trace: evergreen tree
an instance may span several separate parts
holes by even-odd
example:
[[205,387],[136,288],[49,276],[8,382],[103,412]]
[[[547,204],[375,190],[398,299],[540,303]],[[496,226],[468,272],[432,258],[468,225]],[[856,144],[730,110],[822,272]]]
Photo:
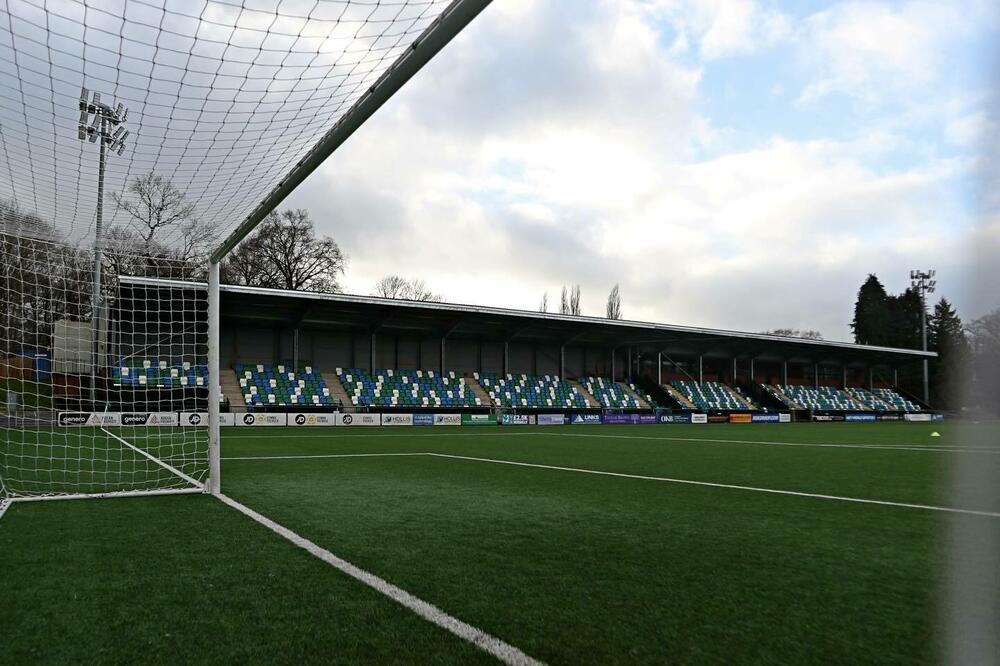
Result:
[[928,348],[940,355],[931,363],[930,382],[932,402],[936,407],[946,409],[959,409],[962,405],[965,371],[969,355],[969,344],[962,322],[954,308],[946,299],[942,298],[935,306],[933,312],[928,321]]
[[876,275],[870,274],[859,290],[855,308],[854,318],[851,325],[857,344],[888,345],[890,332],[890,297]]

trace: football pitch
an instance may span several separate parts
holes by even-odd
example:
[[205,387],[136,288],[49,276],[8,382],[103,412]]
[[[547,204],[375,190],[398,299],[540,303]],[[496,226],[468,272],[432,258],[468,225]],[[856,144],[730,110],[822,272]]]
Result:
[[[1000,426],[892,423],[686,426],[576,426],[528,428],[226,428],[222,436],[223,493],[328,552],[545,663],[671,662],[936,662],[941,660],[941,623],[948,521],[959,514],[982,522],[983,531],[998,529],[1000,504],[957,504],[949,494],[949,475],[958,457],[972,456],[980,466],[1000,467]],[[457,662],[495,661],[487,652],[433,624],[209,495],[18,503],[0,521],[0,597],[5,602],[0,662]]]

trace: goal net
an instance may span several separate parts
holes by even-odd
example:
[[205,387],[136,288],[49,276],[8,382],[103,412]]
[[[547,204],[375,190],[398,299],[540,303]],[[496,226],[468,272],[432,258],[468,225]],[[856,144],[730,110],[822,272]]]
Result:
[[2,262],[0,364],[0,500],[148,492],[192,492],[218,488],[218,325],[218,266],[222,258],[382,104],[488,4],[489,0],[333,0],[251,3],[226,0],[151,3],[134,0],[111,2],[9,0],[0,7],[0,258]]

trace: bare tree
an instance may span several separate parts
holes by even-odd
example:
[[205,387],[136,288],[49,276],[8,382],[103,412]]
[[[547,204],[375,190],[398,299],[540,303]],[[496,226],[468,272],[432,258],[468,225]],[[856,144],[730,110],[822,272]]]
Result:
[[187,202],[184,193],[174,186],[170,179],[153,172],[135,178],[129,185],[126,191],[134,197],[126,200],[117,193],[112,193],[112,198],[120,209],[128,213],[142,241],[148,246],[155,240],[163,240],[156,237],[159,231],[173,227],[178,227],[184,222],[190,221],[194,216],[195,208],[194,204]]
[[810,330],[804,330],[788,328],[779,328],[761,332],[762,334],[786,337],[793,337],[814,340],[824,340],[823,336],[820,331]]
[[581,293],[579,283],[572,288],[569,305],[569,314],[580,316],[581,313],[580,300]]
[[546,290],[543,294],[539,307],[539,312],[547,312],[548,308],[548,296]]
[[562,288],[560,304],[560,314],[570,314],[570,308],[568,294],[565,284]]
[[622,317],[621,301],[620,288],[618,283],[616,283],[609,294],[606,309],[606,318],[613,320],[620,320]]
[[307,211],[300,209],[289,209],[280,214],[273,212],[267,216],[254,233],[225,259],[222,274],[226,282],[253,286],[321,292],[340,292],[339,276],[343,274],[348,259],[331,237],[317,237],[313,223]]
[[385,298],[431,302],[441,302],[444,298],[430,290],[421,278],[407,279],[395,274],[391,274],[380,279],[375,286],[375,295]]

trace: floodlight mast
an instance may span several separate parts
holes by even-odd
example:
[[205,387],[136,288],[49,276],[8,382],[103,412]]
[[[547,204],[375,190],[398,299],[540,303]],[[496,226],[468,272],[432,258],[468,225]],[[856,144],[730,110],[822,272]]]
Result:
[[129,133],[122,125],[127,117],[127,110],[121,102],[113,109],[109,106],[101,103],[101,94],[95,91],[90,99],[87,87],[82,87],[79,103],[80,115],[78,129],[78,138],[82,141],[94,143],[100,138],[98,183],[94,251],[94,272],[92,294],[92,313],[91,376],[90,389],[92,406],[96,409],[97,398],[96,383],[99,366],[99,351],[102,263],[103,196],[107,151],[115,152],[121,157],[126,145],[125,141]]
[[[911,287],[916,290],[921,299],[922,347],[923,351],[927,352],[927,311],[926,294],[935,292],[936,287],[935,270],[922,271],[918,270],[910,270]],[[929,405],[929,365],[926,357],[922,360],[923,370],[923,401]]]

